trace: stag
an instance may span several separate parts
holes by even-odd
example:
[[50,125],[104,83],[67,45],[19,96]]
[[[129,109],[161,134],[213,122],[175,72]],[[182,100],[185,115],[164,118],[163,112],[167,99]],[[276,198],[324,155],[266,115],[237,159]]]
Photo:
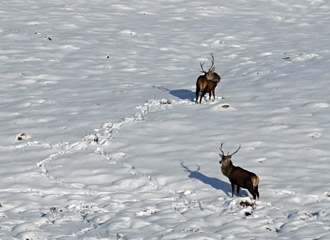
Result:
[[200,63],[200,65],[203,75],[200,75],[197,80],[196,85],[196,99],[195,103],[198,103],[198,99],[201,92],[200,100],[199,103],[201,103],[202,99],[206,93],[209,93],[209,99],[211,99],[211,92],[215,100],[215,89],[218,83],[220,82],[221,78],[215,71],[214,62],[214,57],[212,53],[211,55],[211,59],[212,58],[211,63],[212,61],[211,66],[208,71],[205,71],[203,67],[205,63]]
[[221,158],[221,159],[219,163],[221,164],[221,170],[224,175],[228,177],[231,184],[232,190],[232,197],[234,196],[235,188],[236,186],[237,190],[237,195],[239,195],[240,188],[244,188],[246,189],[250,192],[254,199],[259,198],[259,194],[258,189],[259,180],[258,176],[254,173],[246,170],[240,167],[234,166],[231,160],[232,156],[237,153],[240,149],[241,145],[234,153],[225,155],[223,149],[222,150],[223,144],[222,142],[220,148],[221,154],[219,154]]

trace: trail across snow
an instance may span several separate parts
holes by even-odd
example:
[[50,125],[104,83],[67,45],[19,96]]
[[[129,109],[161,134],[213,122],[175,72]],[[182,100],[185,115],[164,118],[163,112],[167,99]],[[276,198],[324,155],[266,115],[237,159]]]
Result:
[[[233,198],[229,197],[230,187],[228,183],[220,179],[220,170],[215,178],[203,173],[200,166],[189,163],[189,159],[171,162],[173,171],[182,173],[167,177],[166,164],[145,163],[150,166],[159,166],[156,170],[140,168],[133,161],[125,160],[127,158],[140,158],[128,153],[111,151],[112,145],[116,145],[122,134],[126,135],[127,127],[132,134],[139,124],[147,124],[139,131],[154,131],[148,128],[148,121],[155,125],[150,115],[178,115],[177,108],[193,110],[197,105],[188,100],[154,100],[148,101],[143,105],[136,108],[137,112],[131,117],[124,117],[120,123],[105,123],[99,128],[76,143],[59,143],[54,145],[38,142],[34,142],[8,147],[15,151],[52,150],[51,154],[38,162],[40,176],[33,176],[39,178],[47,177],[49,186],[48,190],[26,189],[7,189],[2,191],[24,196],[29,195],[37,202],[47,199],[54,204],[48,209],[44,209],[37,213],[31,214],[36,210],[26,207],[23,212],[29,212],[28,221],[19,220],[7,222],[8,231],[11,227],[17,238],[59,238],[62,234],[76,238],[124,238],[134,233],[143,231],[143,238],[156,239],[160,237],[174,239],[195,237],[216,239],[227,234],[237,237],[252,236],[258,234],[276,237],[281,231],[284,237],[292,234],[292,224],[302,236],[309,233],[304,229],[312,224],[325,229],[328,229],[329,212],[326,207],[329,202],[327,195],[322,196],[303,194],[283,189],[270,189],[262,188],[262,200],[253,203],[249,197]],[[198,107],[210,106],[214,109],[221,109],[228,112],[230,108],[222,108],[222,99]],[[319,206],[319,210],[315,212],[303,209],[294,210],[298,204]],[[3,205],[3,211],[12,214],[18,211],[14,203],[12,206]],[[162,144],[158,144],[160,153],[163,149]],[[231,226],[241,226],[235,231]],[[160,155],[154,150],[154,157]],[[277,198],[281,202],[272,202]],[[63,175],[63,167],[67,174]],[[147,141],[153,139],[144,137]],[[166,135],[164,129],[161,133]],[[9,218],[7,214],[3,218]]]

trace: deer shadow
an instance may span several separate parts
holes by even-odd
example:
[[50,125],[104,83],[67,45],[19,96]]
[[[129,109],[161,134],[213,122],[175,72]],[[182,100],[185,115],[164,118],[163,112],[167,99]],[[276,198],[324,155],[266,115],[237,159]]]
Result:
[[192,90],[182,89],[178,89],[176,90],[171,90],[168,92],[172,95],[181,99],[188,99],[192,101],[194,101],[195,96],[195,92],[191,91]]
[[231,185],[228,183],[221,180],[217,178],[209,177],[200,172],[200,167],[201,166],[197,165],[197,170],[193,171],[194,170],[191,170],[181,162],[181,166],[185,169],[185,171],[189,173],[189,175],[188,177],[193,179],[197,179],[202,182],[214,188],[214,189],[221,190],[229,196],[231,196]]

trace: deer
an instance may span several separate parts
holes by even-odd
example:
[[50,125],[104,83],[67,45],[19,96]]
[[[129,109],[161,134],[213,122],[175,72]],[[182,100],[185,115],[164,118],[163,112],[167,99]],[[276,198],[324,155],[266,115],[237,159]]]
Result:
[[222,150],[223,144],[222,142],[220,148],[221,153],[219,154],[221,159],[219,162],[221,166],[221,170],[223,174],[224,175],[229,178],[230,184],[231,182],[232,192],[232,197],[234,196],[235,188],[236,186],[237,190],[237,195],[239,195],[240,188],[244,188],[248,190],[250,192],[254,199],[259,198],[258,186],[259,182],[259,177],[254,173],[237,166],[234,166],[231,159],[233,155],[237,153],[240,150],[241,146],[239,146],[237,150],[231,154],[229,154],[225,155],[223,149]]
[[215,71],[214,62],[214,58],[213,54],[210,54],[212,59],[211,62],[211,66],[208,71],[205,71],[203,67],[205,63],[200,63],[201,71],[204,75],[200,75],[197,79],[196,86],[196,99],[195,103],[198,103],[199,96],[201,91],[201,94],[199,103],[201,103],[203,98],[206,93],[209,93],[209,101],[211,98],[211,92],[215,100],[215,89],[218,83],[220,82],[221,78]]

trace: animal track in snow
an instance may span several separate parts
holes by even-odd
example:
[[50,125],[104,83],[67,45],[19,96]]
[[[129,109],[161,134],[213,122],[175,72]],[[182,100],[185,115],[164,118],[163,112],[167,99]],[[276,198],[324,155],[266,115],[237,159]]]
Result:
[[236,108],[231,106],[231,105],[227,103],[222,103],[224,104],[217,105],[215,109],[215,110],[220,111],[233,111],[237,110]]
[[[137,122],[144,121],[149,113],[171,109],[178,105],[195,105],[195,103],[188,100],[183,100],[153,99],[136,108],[136,113],[131,117],[126,117],[120,122],[116,123],[106,122],[96,129],[92,133],[85,136],[79,141],[74,143],[64,142],[53,144],[44,143],[40,142],[20,141],[14,145],[6,147],[7,148],[26,150],[27,149],[40,148],[50,149],[51,154],[38,161],[36,164],[41,175],[46,177],[56,190],[56,195],[71,195],[75,198],[80,195],[96,197],[98,200],[108,198],[106,202],[110,205],[119,210],[126,211],[127,206],[134,204],[136,194],[154,195],[158,197],[146,197],[146,201],[150,202],[149,207],[135,212],[137,217],[145,218],[153,216],[157,216],[157,213],[165,210],[175,219],[188,220],[184,215],[196,211],[205,211],[202,209],[214,209],[214,207],[198,200],[193,200],[196,194],[192,191],[177,192],[170,189],[165,189],[161,183],[155,178],[144,173],[138,169],[131,163],[125,161],[126,152],[109,152],[108,147],[110,145],[114,135],[120,134],[120,130],[123,125]],[[98,191],[74,178],[68,179],[57,174],[60,170],[60,167],[66,165],[66,160],[75,161],[80,161],[80,159],[74,159],[73,156],[81,151],[94,153],[100,155],[104,160],[113,165],[109,166],[122,174],[128,176],[113,180],[113,185],[118,184],[123,189],[106,190],[103,192]],[[75,222],[79,222],[83,223],[82,227],[79,231],[75,231],[72,236],[79,236],[96,228],[106,221],[110,221],[116,213],[108,214],[103,207],[96,208],[92,206],[85,208],[83,204],[75,203],[67,205],[62,205],[51,207],[50,211],[44,211],[42,219],[38,223],[40,226],[46,224],[60,224],[62,225]],[[30,192],[42,195],[54,194],[54,189],[43,191],[33,190]],[[208,104],[216,104],[219,102],[215,101]],[[72,170],[80,171],[79,164],[77,169]],[[134,189],[134,191],[130,191],[126,189]],[[97,172],[94,173],[96,177]]]
[[135,215],[139,216],[150,216],[155,214],[160,211],[158,210],[160,209],[150,208],[146,210],[145,211],[139,212]]
[[318,132],[314,132],[310,133],[306,136],[309,138],[320,138],[322,135],[322,133]]
[[260,158],[256,159],[257,162],[262,163],[266,161],[266,158]]
[[30,136],[25,133],[21,133],[16,136],[16,141],[20,141],[30,139],[28,138],[32,138]]

